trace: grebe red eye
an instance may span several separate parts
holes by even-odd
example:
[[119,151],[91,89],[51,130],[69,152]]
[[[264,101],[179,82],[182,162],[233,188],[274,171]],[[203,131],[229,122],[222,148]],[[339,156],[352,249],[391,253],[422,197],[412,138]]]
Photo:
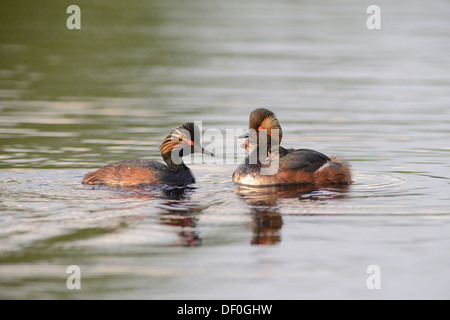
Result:
[[263,127],[261,125],[258,129],[259,131],[263,130]]
[[248,146],[249,145],[249,141],[245,141],[245,145]]
[[194,142],[191,140],[187,143],[192,146],[194,145]]

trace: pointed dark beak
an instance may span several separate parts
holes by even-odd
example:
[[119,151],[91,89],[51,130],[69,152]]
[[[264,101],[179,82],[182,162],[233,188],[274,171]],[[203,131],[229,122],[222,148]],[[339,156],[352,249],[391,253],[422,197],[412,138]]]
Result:
[[193,149],[195,150],[194,151],[198,153],[201,153],[212,156],[213,157],[215,156],[214,153],[210,152],[211,151],[206,150],[202,147],[197,147]]

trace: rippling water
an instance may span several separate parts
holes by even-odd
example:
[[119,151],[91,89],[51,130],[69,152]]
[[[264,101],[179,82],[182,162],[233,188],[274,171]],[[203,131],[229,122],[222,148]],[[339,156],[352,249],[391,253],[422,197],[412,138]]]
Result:
[[[345,4],[328,1],[257,1],[126,1],[97,1],[93,4],[77,0],[82,12],[82,30],[68,31],[65,25],[67,3],[37,5],[32,1],[7,1],[0,14],[0,298],[41,298],[258,299],[339,298],[449,298],[450,200],[450,127],[449,98],[450,4],[445,1],[378,1],[382,11],[382,29],[371,31],[366,28],[366,1],[347,0]],[[351,163],[355,182],[346,189],[256,189],[234,186],[230,177],[242,158],[233,148],[215,150],[217,157],[186,159],[198,182],[189,188],[160,188],[122,189],[82,186],[81,179],[88,172],[110,162],[139,158],[160,160],[158,145],[173,127],[187,121],[201,121],[203,129],[223,133],[223,145],[232,146],[242,143],[225,134],[228,130],[245,129],[249,113],[256,107],[267,107],[277,114],[283,128],[284,147],[311,148],[329,155],[339,154]],[[79,265],[82,273],[81,290],[69,290],[66,286],[68,265]],[[379,265],[381,272],[381,290],[369,290],[366,285],[369,265]]]

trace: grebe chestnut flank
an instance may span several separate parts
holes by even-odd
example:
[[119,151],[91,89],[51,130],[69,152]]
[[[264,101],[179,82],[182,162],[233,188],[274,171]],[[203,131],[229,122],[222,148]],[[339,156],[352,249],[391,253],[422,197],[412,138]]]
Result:
[[190,169],[186,166],[182,160],[183,156],[196,152],[214,156],[212,153],[204,149],[200,143],[200,131],[197,125],[191,122],[188,122],[173,130],[163,141],[159,149],[166,164],[153,160],[131,160],[116,162],[105,166],[94,172],[87,173],[82,182],[87,185],[98,185],[118,187],[136,187],[154,184],[178,185],[179,186],[195,183],[195,179]]

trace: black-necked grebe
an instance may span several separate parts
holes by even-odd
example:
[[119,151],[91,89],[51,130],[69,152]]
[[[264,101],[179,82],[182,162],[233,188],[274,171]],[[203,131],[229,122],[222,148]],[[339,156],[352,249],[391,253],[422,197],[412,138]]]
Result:
[[213,154],[203,149],[200,142],[200,131],[197,125],[191,122],[183,124],[179,127],[174,129],[163,141],[159,149],[166,164],[153,160],[132,160],[116,162],[105,166],[94,172],[87,173],[82,182],[87,185],[98,185],[118,187],[136,187],[155,184],[177,185],[178,186],[195,183],[195,179],[190,169],[182,162],[182,157],[195,152],[207,154],[213,156]]
[[249,131],[245,134],[241,136],[249,139],[244,146],[249,150],[250,154],[240,166],[235,171],[233,175],[233,181],[239,184],[257,186],[299,184],[314,184],[319,186],[332,185],[347,185],[351,183],[351,176],[349,165],[337,157],[330,158],[319,152],[308,149],[286,149],[280,146],[282,135],[282,129],[274,113],[269,110],[262,108],[254,110],[250,115],[249,124]]

